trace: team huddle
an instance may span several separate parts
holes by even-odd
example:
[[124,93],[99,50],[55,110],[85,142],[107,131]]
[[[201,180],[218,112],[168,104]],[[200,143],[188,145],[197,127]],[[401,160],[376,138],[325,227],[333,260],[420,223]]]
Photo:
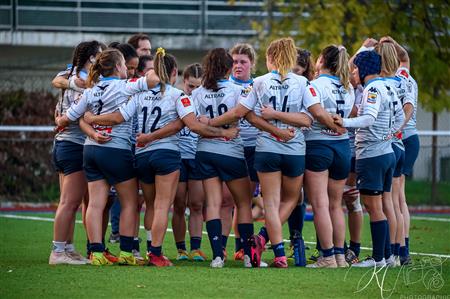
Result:
[[[288,268],[288,257],[293,257],[295,265],[316,268],[400,266],[411,263],[409,252],[409,214],[405,196],[405,176],[410,176],[419,151],[419,142],[416,128],[417,84],[411,76],[408,52],[391,37],[365,40],[361,48],[351,57],[343,46],[330,45],[324,48],[314,63],[309,51],[297,48],[292,38],[273,40],[266,50],[267,74],[253,78],[252,71],[256,62],[255,50],[248,43],[237,44],[230,49],[216,48],[209,51],[201,63],[190,64],[182,71],[182,89],[175,87],[179,71],[176,58],[160,47],[152,57],[150,39],[139,33],[123,44],[115,42],[108,46],[96,41],[82,42],[75,48],[72,63],[54,78],[53,85],[61,90],[61,98],[55,110],[56,133],[52,158],[59,175],[61,195],[55,218],[53,244],[48,264],[137,265],[174,266],[162,249],[172,209],[172,227],[177,250],[176,260],[210,261],[211,268],[223,268],[227,259],[227,241],[232,228],[235,235],[234,260],[241,260],[246,268],[269,266],[260,258],[267,247],[273,250],[274,257],[270,267]],[[317,242],[316,248],[307,265],[302,233],[306,202],[312,206]],[[104,245],[113,197],[118,198],[121,213],[111,231],[120,245],[120,254],[116,257]],[[87,237],[87,259],[75,250],[73,240],[76,212],[81,204]],[[369,215],[373,249],[371,257],[360,259],[361,233],[363,222],[363,204]],[[140,212],[144,204],[147,252],[143,257],[139,247]],[[208,258],[201,249],[202,231],[204,221],[213,255]],[[286,255],[283,239],[282,225],[289,224],[290,250]],[[345,241],[346,229],[343,204],[348,211],[349,242]],[[264,218],[264,226],[255,233],[253,221]],[[189,252],[184,239],[188,229],[190,240]],[[189,212],[188,224],[184,215],[188,206]]]

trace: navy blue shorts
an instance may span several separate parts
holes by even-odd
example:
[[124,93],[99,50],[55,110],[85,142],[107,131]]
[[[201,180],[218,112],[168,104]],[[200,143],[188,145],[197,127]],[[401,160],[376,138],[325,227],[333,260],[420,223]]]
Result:
[[401,176],[402,175],[404,162],[405,156],[405,151],[401,149],[397,146],[394,144],[392,144],[392,146],[394,153],[396,157],[396,162],[394,171],[393,176],[394,177],[396,178]]
[[305,168],[305,156],[301,155],[289,155],[281,154],[266,152],[256,152],[255,155],[254,168],[259,172],[274,172],[281,171],[282,175],[290,177],[297,177],[303,175]]
[[179,151],[162,149],[155,150],[146,152],[136,155],[136,163],[137,173],[139,180],[147,184],[151,184],[155,183],[155,175],[166,175],[171,173],[180,169],[181,165],[181,157]]
[[254,167],[255,151],[255,147],[244,147],[244,154],[250,178],[252,182],[259,182],[258,177],[256,171]]
[[307,170],[315,172],[321,172],[327,170],[329,171],[329,177],[335,180],[342,180],[347,178],[351,167],[351,155],[349,141],[347,140],[338,140],[334,141],[324,140],[313,140],[306,142],[306,154],[305,161]]
[[419,138],[417,134],[415,134],[403,140],[403,143],[405,147],[405,158],[403,167],[403,171],[402,173],[406,176],[411,176],[413,172],[413,167],[416,160],[418,156],[420,147],[420,143]]
[[201,180],[202,178],[199,172],[196,160],[194,159],[181,159],[180,177],[179,180],[181,182],[186,182],[189,180]]
[[241,159],[224,155],[207,152],[199,151],[196,154],[196,160],[200,176],[201,176],[203,180],[215,177],[219,177],[223,181],[229,181],[242,178],[248,176],[247,166],[245,160],[246,159]]
[[356,161],[356,157],[354,156],[352,157],[351,158],[351,162],[350,171],[351,173],[355,173],[356,172],[355,169]]
[[390,153],[384,155],[375,157],[360,159],[356,159],[357,187],[358,190],[366,190],[382,192],[391,192],[392,179],[395,165],[396,158],[394,153]]
[[56,140],[54,145],[53,152],[53,163],[55,168],[57,172],[62,173],[67,176],[69,174],[83,170],[83,151],[84,147],[83,145],[68,141],[60,141]]
[[131,150],[129,150],[107,147],[91,145],[84,146],[83,166],[88,182],[90,182],[105,179],[110,185],[114,185],[136,177],[134,165],[134,157]]

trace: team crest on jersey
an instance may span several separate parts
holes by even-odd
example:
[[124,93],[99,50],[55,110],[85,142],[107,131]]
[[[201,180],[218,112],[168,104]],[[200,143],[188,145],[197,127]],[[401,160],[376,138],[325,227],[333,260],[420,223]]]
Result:
[[314,97],[317,96],[315,89],[313,87],[309,87],[309,89],[311,93]]
[[191,102],[190,102],[189,98],[185,97],[186,98],[182,98],[181,101],[184,107],[188,107],[191,106]]
[[369,92],[367,98],[367,102],[372,104],[376,103],[377,94],[375,93]]
[[249,87],[242,89],[241,94],[241,96],[246,96],[251,92],[252,88],[252,86],[249,86]]
[[400,74],[406,78],[410,77],[409,76],[407,71],[403,69],[400,71]]

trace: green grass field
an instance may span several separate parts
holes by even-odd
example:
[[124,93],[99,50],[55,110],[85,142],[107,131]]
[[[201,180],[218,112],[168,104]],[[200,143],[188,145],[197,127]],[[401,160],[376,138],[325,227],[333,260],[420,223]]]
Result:
[[[228,298],[370,298],[450,298],[450,261],[447,257],[435,258],[425,256],[413,255],[415,266],[381,270],[375,274],[370,269],[309,269],[292,266],[287,269],[243,269],[241,263],[228,260],[224,269],[211,269],[208,262],[174,262],[175,268],[134,267],[52,266],[47,265],[51,246],[53,223],[48,221],[4,218],[0,212],[0,298],[31,298],[35,296],[68,298],[77,297],[141,298],[145,297],[166,298],[205,298],[209,297]],[[411,227],[411,251],[416,252],[450,255],[450,222],[423,220],[413,220]],[[168,232],[164,244],[164,253],[173,260],[176,254],[172,233]],[[81,224],[76,225],[76,247],[83,252],[85,242],[84,231]],[[315,240],[312,222],[306,222],[304,234],[306,241],[311,242]],[[370,235],[367,217],[363,235],[362,246],[370,247]],[[15,213],[21,216],[32,216],[52,218],[54,214],[45,214]],[[204,236],[202,246],[206,253],[211,256],[208,238]],[[229,238],[228,253],[233,253],[234,238]],[[268,262],[273,257],[272,252],[268,250],[263,258]],[[118,253],[118,245],[109,245],[111,252]],[[363,257],[371,251],[362,251]],[[141,249],[145,251],[145,244],[141,243]],[[289,237],[286,226],[285,237]],[[145,239],[143,229],[140,236]],[[428,295],[436,297],[418,297],[424,295]]]

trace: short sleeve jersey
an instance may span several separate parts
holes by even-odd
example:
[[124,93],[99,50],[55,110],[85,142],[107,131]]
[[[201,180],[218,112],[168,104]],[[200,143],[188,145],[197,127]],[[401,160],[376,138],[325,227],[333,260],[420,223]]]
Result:
[[[139,92],[147,90],[147,85],[145,77],[135,80],[121,80],[115,77],[107,77],[102,79],[93,87],[85,90],[80,100],[72,105],[67,111],[67,115],[70,120],[74,121],[81,117],[87,111],[97,115],[112,113],[118,110],[120,106],[128,101],[129,97]],[[94,145],[104,147],[110,147],[124,149],[131,149],[132,124],[132,120],[130,119],[120,124],[112,126],[103,126],[95,125],[94,128],[97,131],[108,133],[112,138],[110,142],[100,144],[90,138],[86,138],[85,145]]]
[[[323,74],[311,82],[320,100],[321,105],[329,114],[338,114],[344,118],[348,118],[352,110],[355,100],[353,88],[346,89],[340,81],[338,77],[324,74]],[[314,120],[310,130],[305,131],[305,140],[343,140],[349,138],[347,133],[341,134],[334,132],[316,120]]]
[[[192,100],[196,106],[197,115],[201,115],[206,116],[212,119],[234,108],[237,104],[242,88],[227,80],[219,80],[217,84],[218,86],[216,90],[207,89],[202,86],[194,90],[191,96]],[[230,156],[235,158],[244,159],[244,153],[242,140],[239,136],[231,140],[228,140],[224,138],[211,138],[199,137],[197,148],[197,151],[207,152]]]
[[[186,95],[180,90],[167,84],[164,93],[162,94],[159,86],[153,89],[138,94],[134,96],[126,103],[120,107],[120,111],[125,121],[129,121],[137,112],[138,116],[138,132],[147,134],[154,132],[179,118],[181,119],[190,113],[194,112],[192,103]],[[136,155],[146,152],[159,149],[163,149],[179,151],[179,136],[175,134],[152,142],[142,147],[136,147]]]
[[[280,74],[276,72],[271,72],[255,79],[253,88],[249,94],[240,98],[240,104],[251,110],[254,110],[256,115],[261,115],[261,109],[265,106],[270,106],[278,111],[293,113],[298,113],[300,112],[307,113],[307,102],[310,105],[321,102],[320,101],[314,88],[306,78],[292,73],[288,73],[285,78],[281,78]],[[300,128],[294,127],[296,136],[287,142],[283,142],[276,136],[264,131],[259,131],[257,138],[256,147],[256,152],[266,152],[291,155],[305,155],[305,144],[303,132]],[[285,129],[291,126],[278,120],[270,120],[269,122],[278,128]]]

